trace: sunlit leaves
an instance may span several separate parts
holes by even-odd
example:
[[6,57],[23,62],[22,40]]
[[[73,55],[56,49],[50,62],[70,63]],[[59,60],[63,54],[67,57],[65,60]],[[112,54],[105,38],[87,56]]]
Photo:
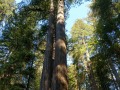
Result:
[[15,8],[15,4],[14,0],[0,0],[0,21],[4,19],[4,17],[9,17],[7,16],[14,14],[12,12]]

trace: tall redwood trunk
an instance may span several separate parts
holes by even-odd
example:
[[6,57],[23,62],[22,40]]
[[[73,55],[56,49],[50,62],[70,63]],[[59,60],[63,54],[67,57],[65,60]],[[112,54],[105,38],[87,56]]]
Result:
[[47,39],[46,48],[44,61],[43,66],[43,68],[41,80],[40,90],[51,90],[52,75],[53,69],[53,58],[52,60],[53,52],[52,54],[53,50],[53,39],[54,25],[54,5],[53,0],[50,0],[50,9],[49,24],[49,29],[47,33]]
[[68,86],[67,75],[67,68],[66,53],[66,38],[65,31],[64,16],[64,0],[58,0],[58,8],[57,15],[56,30],[56,37],[55,52],[55,58],[54,65],[53,70],[54,68],[53,75],[52,90],[68,90]]

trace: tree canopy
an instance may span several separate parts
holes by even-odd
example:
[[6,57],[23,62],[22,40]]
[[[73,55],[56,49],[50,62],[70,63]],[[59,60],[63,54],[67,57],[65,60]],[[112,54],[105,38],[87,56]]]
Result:
[[[73,25],[70,31],[71,35],[70,37],[66,35],[66,31],[65,24],[66,19],[69,18],[69,10],[74,6],[79,6],[84,2],[90,0],[24,0],[19,3],[15,3],[15,0],[0,0],[0,26],[2,35],[0,38],[0,90],[119,90],[120,88],[120,4],[119,0],[92,0],[89,6],[91,10],[88,15],[85,19],[77,19]],[[67,65],[67,59],[72,59],[73,64]],[[78,11],[82,13],[84,11]],[[67,57],[69,54],[70,58]]]

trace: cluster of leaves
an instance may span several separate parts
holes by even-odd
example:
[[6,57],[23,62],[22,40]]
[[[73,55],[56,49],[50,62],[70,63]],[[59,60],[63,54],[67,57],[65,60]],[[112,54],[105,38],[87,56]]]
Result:
[[[114,7],[114,2],[113,4],[111,0],[102,1],[104,0],[96,0],[96,2],[94,2],[92,8],[95,14],[94,14],[97,18],[96,33],[96,37],[98,42],[96,46],[96,51],[99,52],[95,55],[93,60],[94,60],[97,65],[96,67],[96,71],[100,82],[100,84],[103,89],[107,88],[110,89],[112,87],[115,87],[117,90],[116,85],[118,88],[120,84],[119,81],[118,82],[120,76],[119,76],[117,72],[119,71],[119,58],[120,60],[119,53],[120,53],[119,50],[120,43],[119,42],[120,37],[119,28],[119,14]],[[114,75],[117,80],[115,80],[112,78],[111,79],[110,76],[112,77],[112,74]],[[115,84],[114,81],[117,82],[118,85]],[[103,77],[105,81],[101,81],[103,80]],[[120,9],[118,8],[117,8],[118,10]],[[115,69],[118,68],[118,70]],[[117,48],[118,50],[115,49]],[[116,72],[113,72],[114,71]],[[112,85],[113,83],[113,86]]]
[[[69,41],[70,51],[70,55],[72,55],[73,59],[73,64],[77,66],[76,70],[78,75],[84,73],[85,73],[84,83],[80,82],[78,86],[79,86],[83,85],[85,89],[96,90],[110,90],[114,89],[119,90],[120,86],[120,73],[119,75],[120,67],[120,43],[120,26],[119,28],[120,22],[119,5],[120,3],[113,3],[112,0],[94,0],[92,3],[91,7],[92,11],[91,15],[89,18],[90,21],[89,21],[88,25],[83,22],[83,20],[77,20],[73,26],[71,31],[72,37]],[[90,64],[90,67],[86,68],[87,64],[89,66]],[[89,56],[89,58],[87,61],[87,56]],[[79,78],[81,79],[83,79],[83,77],[80,78],[80,75]],[[74,79],[71,80],[75,80],[75,77]],[[83,88],[81,87],[80,87],[81,89]],[[86,42],[86,47],[85,45]],[[88,53],[89,55],[86,54]],[[85,87],[84,85],[85,83]]]
[[[45,42],[45,38],[47,26],[47,22],[44,23],[45,16],[44,18],[41,18],[40,14],[40,10],[38,14],[38,12],[30,9],[27,11],[26,11],[31,5],[31,4],[27,6],[23,6],[22,9],[18,10],[19,8],[13,11],[10,11],[14,14],[11,16],[9,16],[9,17],[2,28],[3,28],[2,37],[0,40],[0,82],[0,89],[7,90],[21,90],[25,89],[28,90],[30,89],[39,90],[40,83],[40,79],[42,63],[43,53],[45,52],[41,52],[44,50],[45,46],[43,42]],[[42,25],[39,25],[39,24],[42,20]],[[37,8],[33,8],[31,9],[35,9]],[[42,46],[42,51],[41,49]],[[6,0],[8,1],[10,0]],[[39,17],[39,21],[38,19]]]
[[0,21],[1,21],[5,18],[3,17],[7,17],[11,15],[12,15],[12,11],[15,9],[15,5],[14,0],[0,0]]
[[85,87],[86,89],[85,84],[88,83],[87,81],[88,75],[87,77],[88,71],[88,69],[87,68],[90,61],[89,58],[90,60],[90,56],[93,52],[94,47],[93,47],[92,43],[93,45],[94,41],[91,41],[94,35],[94,29],[92,25],[86,24],[88,23],[84,21],[86,20],[78,19],[73,26],[71,32],[72,37],[71,38],[69,41],[70,50],[69,54],[73,57],[73,63],[76,67],[78,83],[79,90],[81,87],[81,89],[84,88],[85,90]]

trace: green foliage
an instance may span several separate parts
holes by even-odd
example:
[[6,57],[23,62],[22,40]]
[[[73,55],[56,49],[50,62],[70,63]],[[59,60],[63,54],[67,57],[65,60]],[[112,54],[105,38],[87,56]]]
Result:
[[[119,45],[118,39],[120,38],[118,35],[119,30],[118,29],[119,24],[116,22],[119,22],[118,16],[119,18],[118,10],[115,9],[120,9],[114,7],[115,4],[110,1],[112,0],[105,0],[107,1],[101,0],[95,0],[97,1],[93,2],[92,8],[94,16],[95,16],[97,23],[95,29],[96,27],[96,41],[97,39],[96,47],[96,51],[97,51],[96,55],[92,56],[94,57],[93,61],[96,65],[95,68],[96,76],[98,79],[102,89],[105,90],[106,90],[106,87],[109,90],[112,85],[112,83],[114,83],[113,88],[115,84],[116,85],[113,78],[110,78],[110,76],[115,75],[116,79],[117,78],[116,76],[117,74],[113,72],[112,73],[110,72],[116,70],[115,67],[119,67],[119,64],[114,62],[118,62],[119,61],[118,52],[113,48],[115,44]],[[119,86],[119,82],[117,82],[118,84]],[[119,47],[116,48],[119,49]],[[111,63],[112,60],[112,65]],[[103,80],[104,77],[104,82]],[[118,88],[117,86],[116,88]]]
[[14,14],[12,12],[15,8],[15,4],[14,0],[0,0],[0,20],[1,22],[4,18],[5,17],[9,17],[7,16]]
[[[92,49],[92,45],[88,44],[90,43],[89,40],[93,37],[94,33],[93,34],[94,30],[93,27],[85,23],[84,22],[83,20],[79,19],[78,19],[73,26],[71,32],[72,36],[70,42],[71,43],[73,43],[72,46],[73,47],[72,54],[76,54],[74,55],[72,56],[76,56],[77,54],[77,57],[80,59],[79,57],[83,58],[82,57],[86,51],[87,48],[88,48],[90,52]],[[87,43],[87,47],[84,45],[84,42]]]
[[[86,83],[88,83],[87,80],[87,74],[89,74],[87,68],[88,66],[87,65],[89,62],[90,55],[92,55],[93,50],[94,46],[92,45],[96,44],[92,41],[90,40],[94,40],[94,30],[93,26],[88,24],[84,21],[80,19],[78,19],[73,26],[71,32],[72,36],[70,40],[69,41],[70,46],[72,49],[70,51],[70,55],[72,55],[73,59],[74,65],[76,65],[77,77],[78,88],[82,88],[80,89],[85,88],[83,89],[87,88],[87,85],[85,86]],[[92,43],[94,44],[91,44]]]
[[[38,12],[37,13],[33,11],[24,11],[26,7],[22,7],[23,9],[17,12],[13,12],[13,16],[9,17],[7,23],[6,21],[5,26],[3,32],[3,39],[1,39],[0,46],[2,49],[0,53],[1,57],[0,58],[0,80],[1,86],[0,84],[0,89],[5,90],[19,90],[36,88],[38,88],[33,90],[39,90],[38,87],[39,87],[38,83],[40,83],[40,75],[41,75],[40,71],[38,72],[39,69],[37,69],[39,65],[41,68],[42,64],[42,60],[41,62],[40,61],[43,56],[43,54],[42,53],[38,53],[41,54],[39,56],[35,54],[39,48],[38,47],[40,44],[43,48],[44,47],[46,46],[42,46],[41,41],[44,41],[46,33],[46,29],[47,29],[45,25],[46,23],[42,25],[41,26],[39,29],[38,24],[38,16],[40,21],[41,19]],[[35,84],[32,82],[36,82],[36,84]],[[35,62],[39,62],[41,63],[37,63]],[[35,78],[36,77],[38,78]]]
[[[7,18],[7,22],[5,22],[5,26],[3,28],[3,35],[1,40],[0,38],[0,89],[5,90],[22,90],[24,89],[39,90],[40,86],[40,77],[42,73],[42,68],[44,56],[46,40],[46,32],[49,28],[48,27],[48,20],[50,4],[50,0],[31,0],[28,4],[24,5],[19,8],[15,9],[15,5],[14,0],[0,0],[0,21],[1,21]],[[87,89],[91,89],[91,79],[89,77],[92,69],[92,75],[99,90],[110,90],[111,85],[113,87],[117,86],[116,89],[118,88],[119,84],[113,77],[117,78],[114,72],[113,73],[114,68],[118,68],[117,72],[120,71],[120,29],[119,25],[120,21],[120,3],[112,3],[111,0],[95,0],[92,4],[91,8],[93,9],[92,15],[95,17],[90,17],[89,19],[93,18],[89,22],[81,19],[78,19],[73,26],[71,32],[72,36],[69,40],[70,51],[69,53],[73,58],[73,64],[68,67],[69,90]],[[81,4],[83,0],[66,0],[65,3],[65,16],[68,17],[68,11],[72,5]],[[54,0],[55,6],[55,14],[57,10],[57,0]],[[109,64],[111,59],[113,67]],[[118,77],[120,75],[118,72]]]
[[69,85],[69,90],[78,90],[77,81],[77,74],[76,70],[75,65],[70,65],[68,68],[68,79],[69,83],[68,87]]

